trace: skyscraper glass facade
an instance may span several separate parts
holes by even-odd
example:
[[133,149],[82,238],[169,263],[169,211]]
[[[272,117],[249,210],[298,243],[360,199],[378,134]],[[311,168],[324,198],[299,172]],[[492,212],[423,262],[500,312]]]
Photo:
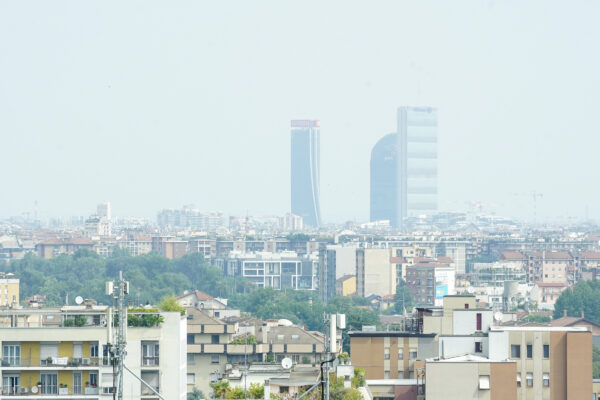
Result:
[[292,214],[301,216],[305,225],[315,227],[319,227],[321,222],[320,201],[320,129],[318,120],[293,120],[291,123],[291,210]]
[[397,124],[397,131],[380,139],[374,147],[371,154],[370,172],[371,180],[371,204],[370,217],[371,221],[389,220],[392,227],[401,228],[406,217],[430,214],[437,210],[437,110],[429,107],[402,107],[398,109]]

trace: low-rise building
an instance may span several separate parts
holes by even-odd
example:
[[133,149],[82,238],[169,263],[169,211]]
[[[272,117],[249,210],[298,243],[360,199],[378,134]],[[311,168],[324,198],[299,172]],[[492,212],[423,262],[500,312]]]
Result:
[[346,275],[336,280],[336,296],[349,296],[356,295],[356,276],[352,275]]

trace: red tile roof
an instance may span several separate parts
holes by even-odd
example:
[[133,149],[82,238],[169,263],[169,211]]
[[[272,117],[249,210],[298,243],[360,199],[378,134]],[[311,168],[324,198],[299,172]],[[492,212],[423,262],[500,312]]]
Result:
[[506,260],[523,261],[527,259],[527,257],[523,254],[519,252],[515,252],[507,251],[501,254],[501,260]]

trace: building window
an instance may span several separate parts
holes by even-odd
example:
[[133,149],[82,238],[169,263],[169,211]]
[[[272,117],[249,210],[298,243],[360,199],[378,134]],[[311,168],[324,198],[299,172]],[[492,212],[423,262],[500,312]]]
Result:
[[482,390],[489,390],[490,388],[490,376],[488,375],[483,375],[479,376],[479,389]]
[[159,346],[158,342],[142,342],[142,366],[154,366],[159,365]]
[[91,387],[97,387],[98,383],[98,373],[96,372],[90,372],[89,375],[89,383]]
[[194,385],[195,383],[195,374],[193,373],[188,373],[187,376],[187,384],[190,385]]
[[195,342],[195,335],[193,334],[187,334],[187,344],[194,344]]
[[189,365],[193,365],[195,362],[195,357],[193,353],[187,353],[187,364]]
[[543,345],[543,357],[545,358],[549,358],[549,354],[550,350],[549,349],[549,345]]
[[3,394],[10,395],[18,395],[20,387],[20,375],[8,375],[5,371],[2,380],[2,384]]
[[20,364],[21,352],[21,348],[20,344],[4,344],[3,347],[2,360],[5,365],[12,366],[19,366]]
[[99,355],[98,348],[98,344],[97,342],[95,343],[91,343],[90,346],[90,357],[93,358],[98,358],[98,353]]
[[58,392],[57,388],[58,388],[58,373],[40,373],[41,390],[41,394],[57,394]]
[[214,334],[212,335],[211,336],[211,344],[219,344],[220,340],[219,336],[218,334]]
[[521,356],[521,346],[519,345],[511,345],[511,358],[520,358]]
[[483,351],[483,349],[482,342],[475,342],[475,352],[478,353],[482,353]]
[[415,350],[411,350],[409,353],[409,358],[410,360],[414,360],[417,359],[417,351]]
[[398,354],[398,360],[403,360],[404,358],[403,351],[400,351]]
[[530,344],[528,344],[526,348],[527,354],[527,358],[532,358],[532,345]]
[[389,360],[390,358],[390,354],[388,349],[386,349],[384,354],[384,358],[385,360]]
[[211,364],[219,364],[220,362],[220,356],[218,355],[211,355]]
[[521,376],[518,372],[516,377],[517,383],[517,387],[521,387]]
[[533,374],[531,373],[527,373],[526,376],[526,380],[528,388],[533,386]]
[[469,304],[467,303],[465,303],[464,306],[465,309],[469,309]]
[[482,329],[482,315],[481,313],[477,313],[476,316],[476,329],[477,331],[481,331]]
[[549,373],[543,373],[543,384],[545,387],[549,387],[550,385],[550,378]]

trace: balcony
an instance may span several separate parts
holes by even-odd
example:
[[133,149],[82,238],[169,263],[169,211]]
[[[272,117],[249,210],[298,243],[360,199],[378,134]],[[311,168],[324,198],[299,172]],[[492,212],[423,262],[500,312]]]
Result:
[[73,368],[91,368],[98,367],[99,363],[99,358],[83,358],[61,357],[50,357],[45,359],[35,358],[17,358],[3,359],[0,363],[2,369],[23,369],[21,368],[38,369],[41,367],[50,368],[62,368],[66,369]]

